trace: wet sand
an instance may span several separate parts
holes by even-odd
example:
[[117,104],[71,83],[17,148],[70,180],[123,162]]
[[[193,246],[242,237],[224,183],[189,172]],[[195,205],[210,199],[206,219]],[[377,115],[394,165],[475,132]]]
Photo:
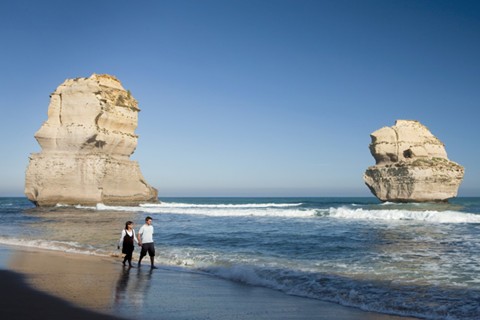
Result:
[[161,267],[152,271],[147,262],[140,268],[127,269],[122,266],[119,258],[91,256],[43,250],[32,250],[21,247],[0,246],[0,279],[2,286],[0,303],[3,318],[10,319],[105,319],[125,318],[158,319],[286,319],[403,320],[412,318],[392,316],[363,311],[317,300],[291,296],[270,289],[245,285],[198,273],[187,272]]

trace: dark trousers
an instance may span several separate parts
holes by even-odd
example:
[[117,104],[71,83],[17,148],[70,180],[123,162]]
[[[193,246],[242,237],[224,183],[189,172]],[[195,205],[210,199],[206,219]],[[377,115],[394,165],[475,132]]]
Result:
[[122,249],[122,253],[126,254],[123,261],[124,265],[127,260],[131,266],[131,262],[134,249],[133,244],[132,246],[126,245],[124,245]]

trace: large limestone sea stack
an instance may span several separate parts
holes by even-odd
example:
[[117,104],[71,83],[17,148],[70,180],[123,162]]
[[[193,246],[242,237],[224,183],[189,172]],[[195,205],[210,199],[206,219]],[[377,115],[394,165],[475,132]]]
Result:
[[448,159],[443,143],[433,135],[427,128],[417,121],[405,120],[397,120],[393,127],[384,127],[372,133],[371,138],[370,151],[376,161],[376,165],[369,167],[364,174],[364,181],[374,195],[382,201],[401,202],[434,202],[445,201],[456,196],[464,174],[464,167]]
[[137,126],[139,109],[137,101],[122,86],[119,80],[112,76],[94,74],[88,78],[67,79],[51,94],[47,120],[36,133],[35,137],[42,148],[41,153],[31,154],[26,174],[25,195],[38,206],[52,206],[59,203],[70,204],[94,205],[98,203],[126,205],[135,205],[147,202],[158,202],[156,189],[148,185],[141,173],[138,163],[129,159],[137,145],[138,136],[134,132]]

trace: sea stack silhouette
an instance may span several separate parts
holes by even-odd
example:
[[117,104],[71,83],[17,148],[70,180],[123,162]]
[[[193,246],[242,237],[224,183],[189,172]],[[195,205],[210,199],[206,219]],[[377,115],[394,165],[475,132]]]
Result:
[[40,153],[31,153],[29,164],[26,171],[25,196],[37,206],[53,206],[57,204],[80,205],[95,205],[99,203],[111,205],[137,205],[141,203],[158,203],[157,190],[148,184],[141,173],[139,165],[136,161],[131,161],[130,157],[136,149],[138,136],[134,133],[138,122],[138,103],[129,92],[124,89],[119,80],[112,76],[94,74],[88,78],[67,79],[51,94],[47,120],[36,133],[35,137],[42,149]]
[[381,201],[398,202],[442,202],[457,196],[458,189],[464,175],[464,167],[448,159],[444,144],[431,133],[428,128],[417,121],[411,120],[397,120],[394,126],[381,128],[371,134],[370,152],[376,161],[376,165],[369,167],[364,174],[364,181],[374,195]]

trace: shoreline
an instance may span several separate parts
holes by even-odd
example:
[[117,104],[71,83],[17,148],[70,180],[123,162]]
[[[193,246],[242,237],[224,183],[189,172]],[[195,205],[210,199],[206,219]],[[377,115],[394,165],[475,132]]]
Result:
[[8,292],[2,293],[2,313],[10,319],[23,319],[27,316],[52,319],[115,319],[137,317],[145,319],[288,319],[403,320],[416,318],[397,316],[365,311],[328,302],[289,295],[271,289],[238,283],[199,273],[177,271],[167,267],[158,266],[160,269],[153,270],[146,264],[139,268],[122,268],[120,258],[79,254],[17,246],[9,246],[1,244],[0,249],[0,279],[8,283]]

